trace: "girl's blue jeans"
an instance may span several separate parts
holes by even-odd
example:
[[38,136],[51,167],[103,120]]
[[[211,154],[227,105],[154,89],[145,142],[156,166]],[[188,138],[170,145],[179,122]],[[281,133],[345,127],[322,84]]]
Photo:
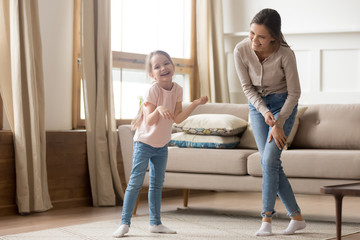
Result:
[[147,144],[140,142],[134,142],[132,169],[129,181],[126,190],[123,205],[121,224],[126,224],[130,226],[131,222],[132,213],[138,197],[139,192],[143,184],[146,172],[149,164],[149,182],[148,199],[149,205],[150,225],[157,225],[161,224],[160,214],[162,191],[163,184],[165,175],[165,171],[168,157],[168,149],[167,145],[159,148],[155,148]]
[[[277,146],[274,139],[269,142],[271,127],[265,123],[265,119],[261,113],[257,111],[255,107],[249,102],[250,119],[254,135],[261,157],[262,175],[263,173],[262,186],[262,194],[263,210],[261,214],[264,217],[272,217],[275,212],[274,207],[275,207],[276,197],[278,196],[285,206],[290,217],[300,214],[300,210],[298,206],[291,186],[283,170],[282,163],[280,159],[282,151]],[[262,98],[267,107],[272,113],[276,120],[284,103],[287,97],[287,93],[282,93],[280,94],[272,94]],[[297,110],[297,105],[292,113],[286,121],[283,128],[286,136],[288,136],[294,123]],[[270,212],[271,214],[265,214],[265,212]]]

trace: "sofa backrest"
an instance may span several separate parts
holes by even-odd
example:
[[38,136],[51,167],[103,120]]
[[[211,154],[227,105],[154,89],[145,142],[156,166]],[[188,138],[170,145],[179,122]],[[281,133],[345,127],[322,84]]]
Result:
[[[249,111],[248,104],[241,104],[221,103],[207,103],[203,105],[200,105],[193,111],[191,115],[200,114],[231,114],[238,117],[248,121],[248,115]],[[183,111],[187,106],[191,103],[183,103]]]
[[307,109],[300,119],[298,130],[291,146],[293,148],[305,148],[328,149],[360,149],[360,129],[358,125],[360,122],[360,104],[317,104],[313,105],[309,105]]
[[[356,125],[360,123],[360,104],[315,104],[313,105],[306,105],[308,108],[300,119],[299,126],[291,147],[291,148],[318,149],[360,149],[360,128]],[[206,103],[208,104],[198,106],[191,115],[198,114],[211,113],[228,114],[232,114],[245,120],[248,121],[248,104],[211,103]],[[191,103],[183,103],[183,109],[184,109]]]

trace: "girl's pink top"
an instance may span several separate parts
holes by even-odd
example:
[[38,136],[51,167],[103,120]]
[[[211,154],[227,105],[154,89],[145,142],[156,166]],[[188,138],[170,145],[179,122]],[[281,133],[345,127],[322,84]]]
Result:
[[[158,122],[150,126],[146,124],[146,113],[144,109],[144,113],[141,125],[138,127],[134,136],[134,141],[139,141],[149,145],[153,147],[162,147],[166,145],[170,141],[171,137],[172,128],[173,120],[164,119],[160,115]],[[183,94],[183,90],[181,86],[174,82],[171,90],[166,90],[161,87],[156,83],[151,86],[144,100],[144,104],[150,103],[156,106],[163,106],[169,109],[174,114],[177,101],[178,102],[182,102]]]

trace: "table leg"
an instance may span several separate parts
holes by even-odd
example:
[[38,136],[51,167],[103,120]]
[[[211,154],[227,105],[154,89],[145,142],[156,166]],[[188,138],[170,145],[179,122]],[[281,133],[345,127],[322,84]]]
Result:
[[335,199],[336,207],[336,230],[337,240],[341,240],[341,234],[342,216],[342,203],[343,195],[334,195]]
[[184,189],[183,192],[183,205],[184,207],[188,207],[188,202],[190,189]]

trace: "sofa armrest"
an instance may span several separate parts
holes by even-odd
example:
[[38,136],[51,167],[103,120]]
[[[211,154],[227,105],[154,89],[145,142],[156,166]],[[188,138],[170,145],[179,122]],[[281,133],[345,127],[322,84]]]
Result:
[[133,137],[135,132],[131,130],[131,125],[120,125],[118,128],[119,139],[120,143],[120,147],[124,168],[124,169],[126,184],[128,183],[132,167],[133,144]]

